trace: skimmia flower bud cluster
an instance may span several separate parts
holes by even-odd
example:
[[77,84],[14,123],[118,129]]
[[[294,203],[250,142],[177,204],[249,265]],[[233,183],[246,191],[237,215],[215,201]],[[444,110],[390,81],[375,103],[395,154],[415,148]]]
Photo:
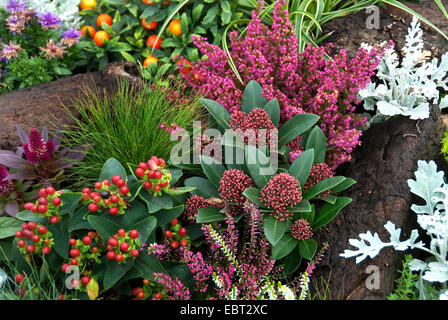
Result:
[[46,226],[39,225],[35,222],[31,221],[22,225],[21,230],[16,231],[15,236],[18,240],[17,245],[22,253],[24,255],[28,254],[33,255],[46,255],[50,254],[52,246],[54,245],[54,241],[53,236]]
[[110,181],[106,179],[101,182],[96,182],[94,186],[94,192],[89,188],[84,188],[82,191],[83,195],[82,196],[84,203],[89,203],[88,208],[89,212],[100,212],[103,210],[107,209],[110,215],[120,215],[124,214],[127,207],[126,201],[123,199],[130,195],[129,188],[126,184],[126,181],[122,179],[120,175],[114,175]]
[[39,191],[39,196],[38,200],[34,203],[29,202],[25,203],[24,208],[32,212],[37,216],[49,218],[52,224],[57,224],[59,221],[59,208],[63,205],[62,201],[60,197],[64,192],[61,190],[57,191],[52,187],[48,187],[46,188],[41,188]]
[[108,240],[108,244],[106,248],[107,252],[107,258],[110,260],[116,260],[119,264],[124,263],[130,258],[135,259],[140,253],[138,248],[141,246],[138,236],[139,234],[137,230],[131,230],[127,232],[123,229],[119,229],[117,234],[116,234]]
[[170,187],[170,182],[172,179],[172,175],[170,171],[166,167],[166,163],[164,159],[153,156],[146,162],[141,162],[135,172],[136,175],[144,181],[143,186],[149,193],[155,196],[159,195],[160,196],[162,195],[162,191],[167,191]]
[[70,257],[68,263],[65,263],[61,268],[64,273],[67,269],[70,265],[76,266],[80,268],[89,266],[87,267],[93,268],[94,265],[101,263],[100,257],[104,249],[104,245],[99,234],[96,232],[91,231],[81,239],[70,238],[69,242],[70,248],[69,253]]

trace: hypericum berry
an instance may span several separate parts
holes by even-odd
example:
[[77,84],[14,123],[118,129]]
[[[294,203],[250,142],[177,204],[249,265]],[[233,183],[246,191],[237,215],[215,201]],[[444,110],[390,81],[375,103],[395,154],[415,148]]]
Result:
[[97,203],[101,202],[101,196],[96,196],[92,197],[93,201]]
[[94,247],[91,249],[92,253],[96,254],[98,252],[98,248],[96,247]]
[[188,245],[188,241],[186,239],[182,239],[181,241],[180,239],[180,245],[183,247],[187,247]]
[[19,238],[23,237],[23,231],[21,230],[19,230],[15,232],[15,237]]
[[45,235],[48,231],[48,228],[44,226],[40,226],[38,229],[38,233],[43,234],[41,235]]
[[121,188],[121,187],[125,186],[125,181],[122,179],[120,179],[117,183],[117,187]]
[[106,179],[102,181],[102,184],[109,186],[111,185],[109,180]]
[[129,192],[129,188],[126,186],[124,186],[120,188],[120,192],[124,195],[127,195]]
[[28,239],[32,239],[33,235],[34,237],[34,232],[30,230],[26,229],[28,230],[25,230],[23,231],[24,237]]
[[47,187],[46,189],[46,193],[49,195],[53,195],[54,194],[56,190],[52,187]]
[[145,171],[148,170],[148,165],[146,163],[142,162],[140,163],[139,164],[139,169],[141,169]]
[[47,197],[47,193],[46,188],[41,188],[39,191],[40,198],[41,197]]
[[77,244],[77,240],[73,238],[72,237],[69,241],[69,243],[71,246],[75,246]]
[[23,240],[19,240],[17,243],[18,247],[23,248],[26,246],[26,242]]
[[51,240],[49,238],[45,238],[47,239],[44,239],[44,244],[48,245],[51,244]]
[[138,232],[137,230],[132,230],[129,232],[129,236],[133,239],[136,239],[137,238],[139,233]]
[[50,223],[55,224],[57,224],[59,222],[59,218],[58,216],[54,216],[50,219]]
[[118,254],[119,255],[116,255],[115,259],[117,259],[115,260],[119,262],[123,261],[124,257],[122,254]]
[[95,203],[90,203],[88,206],[88,210],[91,212],[96,212],[98,209],[98,205]]
[[88,286],[86,285],[91,281],[90,277],[86,276],[81,278],[81,282],[84,286]]
[[85,193],[90,194],[91,192],[90,188],[84,188],[82,191],[82,193]]
[[15,278],[15,279],[18,284],[22,283],[25,278],[26,277],[22,274],[17,274]]
[[63,294],[59,294],[57,298],[59,300],[64,300],[64,295]]
[[112,215],[116,215],[120,212],[119,211],[118,207],[112,207],[109,209],[109,213]]
[[137,294],[137,298],[140,299],[146,298],[145,297],[145,293],[142,291],[141,291]]
[[42,252],[45,256],[46,255],[50,254],[51,250],[51,248],[47,246],[45,246],[42,248]]
[[118,245],[118,240],[114,238],[110,238],[108,241],[109,245],[110,245],[114,247]]
[[30,202],[26,203],[25,202],[24,209],[27,210],[31,211],[32,207],[36,204],[34,204]]
[[108,259],[110,260],[114,260],[116,257],[116,253],[113,251],[108,251],[107,256]]
[[102,183],[100,182],[96,182],[94,186],[95,188],[95,189],[99,190],[102,189]]
[[152,186],[152,182],[148,181],[145,181],[143,185],[144,188],[149,190],[150,189],[151,189],[153,185]]
[[130,246],[127,242],[123,242],[120,246],[120,250],[123,252],[127,252],[128,251]]
[[39,197],[38,200],[39,205],[47,205],[48,203],[48,202],[47,198],[41,197]]
[[76,248],[74,248],[70,250],[70,255],[72,258],[76,258],[76,257],[80,256],[80,250]]
[[137,168],[136,171],[136,175],[141,178],[142,177],[145,175],[145,170],[141,169],[142,168]]
[[170,222],[170,225],[174,226],[177,225],[178,221],[178,219],[176,218],[174,219]]
[[66,273],[68,267],[69,269],[70,265],[68,263],[64,263],[66,264],[63,264],[61,268],[64,273]]
[[[152,159],[149,159],[147,163],[150,170],[154,171],[156,170],[158,166],[156,162]],[[156,161],[157,159],[157,158],[153,156],[155,159]]]
[[52,204],[55,206],[59,206],[62,202],[60,198],[58,197],[52,199]]
[[110,191],[106,190],[105,190],[100,193],[100,197],[103,199],[109,199],[111,195]]
[[173,236],[172,232],[170,230],[166,230],[165,233],[165,237],[168,238],[172,238]]
[[37,228],[37,223],[36,223],[32,221],[31,221],[29,222],[28,223],[28,228],[29,230],[33,230]]
[[26,247],[26,251],[29,253],[34,253],[36,251],[36,247],[33,245],[29,245]]
[[157,184],[157,185],[154,186],[154,190],[155,192],[159,192],[161,190],[161,186]]
[[84,245],[90,245],[92,241],[92,240],[89,236],[85,236],[82,241]]
[[155,178],[160,180],[162,178],[162,174],[161,171],[157,170],[154,174]]
[[152,170],[150,170],[147,175],[149,179],[154,179],[155,177],[155,172]]
[[149,280],[145,278],[143,281],[143,282],[145,285],[149,285],[150,283],[150,281]]
[[84,200],[89,200],[90,198],[90,194],[88,193],[84,193],[83,192],[82,197]]
[[74,278],[71,283],[74,288],[78,288],[79,286],[79,280],[75,279]]
[[28,229],[28,225],[29,224],[26,223],[22,224],[21,228],[23,229],[21,230],[28,230],[29,228]]
[[123,229],[119,229],[118,231],[118,235],[121,237],[125,237],[126,235],[126,231]]
[[73,265],[78,265],[79,262],[77,258],[73,258],[70,260],[70,264]]
[[38,206],[34,204],[33,205],[31,209],[31,210],[33,213],[37,213],[38,209]]
[[46,213],[48,210],[48,209],[46,205],[39,205],[38,208],[38,212],[44,214],[42,213]]
[[178,234],[180,237],[185,237],[187,234],[187,229],[183,227],[179,229]]
[[178,241],[172,241],[170,245],[170,246],[172,249],[176,249],[180,246],[179,245]]
[[130,254],[132,255],[130,256],[137,257],[139,255],[139,251],[137,249],[133,249],[134,250],[131,250]]
[[110,197],[110,201],[113,203],[118,203],[120,199],[117,195],[113,195]]
[[143,290],[141,287],[137,287],[132,290],[132,294],[133,296],[137,296],[137,294]]
[[32,240],[35,244],[36,243],[40,242],[40,238],[41,239],[39,235],[33,235]]
[[155,297],[155,299],[161,300],[163,298],[163,294],[161,292],[157,292],[154,297]]
[[162,182],[161,181],[160,186],[163,188],[167,187],[169,183],[166,181]]
[[121,177],[120,175],[114,175],[111,180],[114,185],[118,185],[118,182],[123,179]]

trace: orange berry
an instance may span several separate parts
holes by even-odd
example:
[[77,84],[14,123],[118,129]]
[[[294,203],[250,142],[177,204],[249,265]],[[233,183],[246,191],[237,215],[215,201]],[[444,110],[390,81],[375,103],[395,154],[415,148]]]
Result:
[[152,56],[147,57],[144,61],[143,65],[145,66],[143,67],[146,67],[151,64],[153,63],[157,63],[158,59],[158,58],[155,57],[151,55]]
[[146,4],[151,5],[155,4],[154,0],[142,0],[142,2]]
[[[150,48],[161,49],[162,38],[161,37],[159,38],[157,39],[157,36],[158,35],[152,35],[150,36],[149,36],[146,43]],[[156,38],[157,40],[156,42]]]
[[174,34],[176,35],[180,35],[182,34],[181,23],[178,19],[175,19],[171,21],[169,25],[169,31]]
[[110,38],[107,32],[103,30],[97,31],[94,37],[94,40],[95,44],[101,47],[103,44],[106,38],[108,41]]
[[92,9],[96,7],[96,0],[81,0],[80,5],[81,10],[83,10]]
[[81,32],[83,36],[86,36],[86,31],[88,35],[89,34],[91,38],[94,38],[96,32],[94,28],[91,26],[85,26],[81,28]]
[[157,26],[158,22],[154,20],[153,20],[148,24],[150,25],[146,24],[145,18],[142,19],[142,24],[144,28],[151,30],[155,29]]
[[103,13],[98,16],[96,22],[98,27],[101,27],[103,22],[104,22],[110,26],[112,25],[113,21],[112,17],[110,15],[106,14]]
[[168,0],[161,3],[164,5],[169,5],[170,4],[170,0]]

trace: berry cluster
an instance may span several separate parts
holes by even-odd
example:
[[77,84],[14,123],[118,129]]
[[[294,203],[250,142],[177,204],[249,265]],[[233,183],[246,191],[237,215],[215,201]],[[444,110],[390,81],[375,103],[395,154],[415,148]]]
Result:
[[139,255],[139,251],[137,248],[141,246],[138,236],[139,234],[137,230],[132,230],[127,232],[123,229],[119,229],[117,234],[108,240],[107,253],[107,258],[110,260],[115,260],[119,263],[125,263],[127,258],[135,258]]
[[57,191],[52,187],[45,188],[41,188],[39,191],[39,196],[38,200],[34,203],[29,202],[24,205],[25,210],[28,210],[34,213],[38,216],[49,218],[51,223],[56,224],[59,222],[59,208],[63,205],[62,201],[60,197],[63,193],[63,190]]
[[84,188],[82,197],[85,203],[89,203],[88,208],[89,212],[100,212],[104,209],[108,209],[109,213],[112,215],[124,214],[127,207],[124,197],[129,196],[129,188],[124,180],[118,175],[114,175],[111,180],[104,180],[101,182],[96,182],[94,186],[95,190],[93,191],[88,188]]
[[97,263],[101,263],[100,257],[104,247],[104,245],[98,233],[91,231],[81,239],[76,239],[72,238],[68,241],[71,247],[69,252],[70,258],[71,256],[69,263],[65,263],[62,267],[62,271],[65,272],[70,265],[81,267],[88,265],[88,266],[92,266]]
[[152,297],[153,300],[162,300],[165,295],[165,291],[163,286],[147,279],[143,279],[143,287],[137,287],[132,290],[132,294],[135,298],[132,299],[134,300],[146,300]]
[[51,251],[51,249],[54,243],[54,239],[52,237],[52,233],[48,229],[48,228],[42,225],[37,225],[37,223],[31,221],[22,225],[22,230],[16,231],[15,236],[19,239],[17,243],[20,250],[23,254],[32,254],[41,255],[39,254],[48,255]]
[[176,218],[170,222],[170,229],[165,230],[164,234],[169,243],[170,248],[174,250],[175,250],[180,247],[178,246],[184,247],[188,247],[189,245],[189,236],[187,236],[187,229],[183,227],[178,223],[178,219]]
[[144,181],[143,187],[148,190],[151,194],[158,195],[162,195],[162,191],[168,190],[170,186],[170,181],[172,180],[172,176],[170,171],[166,169],[166,162],[161,158],[157,158],[156,156],[152,156],[150,160],[147,161],[147,163],[141,162],[135,172],[138,177]]

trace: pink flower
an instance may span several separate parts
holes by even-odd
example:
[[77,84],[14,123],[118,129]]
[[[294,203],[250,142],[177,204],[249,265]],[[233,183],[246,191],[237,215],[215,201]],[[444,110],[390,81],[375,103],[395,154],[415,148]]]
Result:
[[313,236],[312,229],[308,221],[304,219],[300,219],[295,221],[294,222],[289,228],[291,235],[295,238],[299,240],[305,240],[312,237]]
[[187,201],[185,205],[185,209],[183,215],[184,220],[192,224],[196,223],[196,217],[199,210],[200,209],[205,207],[212,206],[213,205],[208,204],[205,198],[201,196],[196,195],[192,195]]
[[246,189],[250,188],[255,186],[253,180],[247,175],[242,171],[237,169],[225,170],[218,190],[220,193],[220,197],[227,203],[231,203],[241,205],[243,205],[246,199],[243,193]]
[[53,141],[49,140],[50,141],[45,141],[37,130],[33,128],[30,132],[29,139],[29,143],[23,146],[24,152],[27,158],[27,161],[34,164],[45,162],[50,160],[55,151],[55,147]]
[[[333,171],[327,164],[323,163],[319,163],[312,167],[310,174],[303,188],[303,192],[305,192],[312,188],[313,186],[322,181],[329,178],[334,176],[334,172]],[[332,190],[328,190],[321,193],[320,196],[325,197],[323,196],[328,196]]]

